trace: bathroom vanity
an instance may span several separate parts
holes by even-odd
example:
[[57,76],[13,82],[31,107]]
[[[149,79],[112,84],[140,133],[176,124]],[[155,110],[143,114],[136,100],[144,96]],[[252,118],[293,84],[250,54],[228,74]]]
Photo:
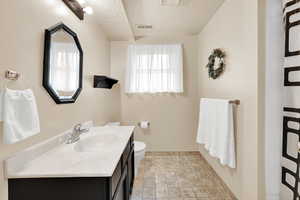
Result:
[[20,153],[5,161],[6,169],[6,175],[8,179],[9,196],[9,200],[55,200],[64,200],[68,199],[73,200],[129,200],[133,185],[134,179],[134,152],[133,133],[134,127],[122,127],[95,127],[88,133],[84,134],[78,142],[73,144],[61,144],[63,136],[56,138]]

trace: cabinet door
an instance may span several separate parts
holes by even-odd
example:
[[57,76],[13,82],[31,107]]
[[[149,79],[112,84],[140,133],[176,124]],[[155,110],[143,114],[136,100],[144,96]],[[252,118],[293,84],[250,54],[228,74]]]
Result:
[[128,166],[127,184],[129,194],[133,193],[132,192],[133,185],[134,181],[134,175],[135,177],[134,170],[135,170],[134,167],[134,151],[133,148],[128,158],[127,166]]
[[117,190],[114,195],[113,200],[130,200],[126,197],[128,197],[127,192],[127,167],[125,168],[119,183],[117,189]]
[[120,160],[115,170],[111,179],[111,195],[115,195],[114,194],[116,191],[122,175],[121,161]]
[[120,190],[118,190],[114,199],[115,200],[125,200],[125,190],[123,182],[122,183],[123,186],[118,189]]

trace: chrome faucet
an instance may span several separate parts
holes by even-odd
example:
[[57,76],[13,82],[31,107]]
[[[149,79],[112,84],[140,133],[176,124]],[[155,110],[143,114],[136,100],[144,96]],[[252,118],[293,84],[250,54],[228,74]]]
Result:
[[89,131],[89,129],[84,129],[82,128],[82,124],[78,124],[76,125],[75,125],[71,134],[69,134],[69,135],[66,142],[67,144],[71,144],[76,142],[80,140],[80,136],[81,134]]

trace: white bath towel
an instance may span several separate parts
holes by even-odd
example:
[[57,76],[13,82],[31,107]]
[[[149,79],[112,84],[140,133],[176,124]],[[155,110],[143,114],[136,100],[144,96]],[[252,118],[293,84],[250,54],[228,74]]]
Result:
[[9,144],[15,143],[40,132],[40,128],[39,117],[35,99],[33,92],[29,89],[25,90],[15,90],[5,89],[0,96],[1,97],[0,104],[0,112],[1,116],[0,118],[3,122],[3,139],[4,143]]
[[197,139],[197,143],[206,145],[204,146],[209,152],[211,156],[216,157],[220,159],[221,164],[226,165],[232,168],[236,168],[235,149],[234,129],[233,120],[233,105],[229,103],[229,100],[216,99],[212,99],[202,98],[200,102],[200,114],[198,132]]

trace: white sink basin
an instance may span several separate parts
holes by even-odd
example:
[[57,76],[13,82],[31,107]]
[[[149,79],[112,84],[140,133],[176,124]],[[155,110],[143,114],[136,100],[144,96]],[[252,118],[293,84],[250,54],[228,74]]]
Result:
[[94,134],[96,135],[92,135],[85,138],[81,138],[75,145],[74,147],[75,151],[82,152],[87,152],[104,151],[114,145],[118,143],[119,139],[116,135],[110,134]]

